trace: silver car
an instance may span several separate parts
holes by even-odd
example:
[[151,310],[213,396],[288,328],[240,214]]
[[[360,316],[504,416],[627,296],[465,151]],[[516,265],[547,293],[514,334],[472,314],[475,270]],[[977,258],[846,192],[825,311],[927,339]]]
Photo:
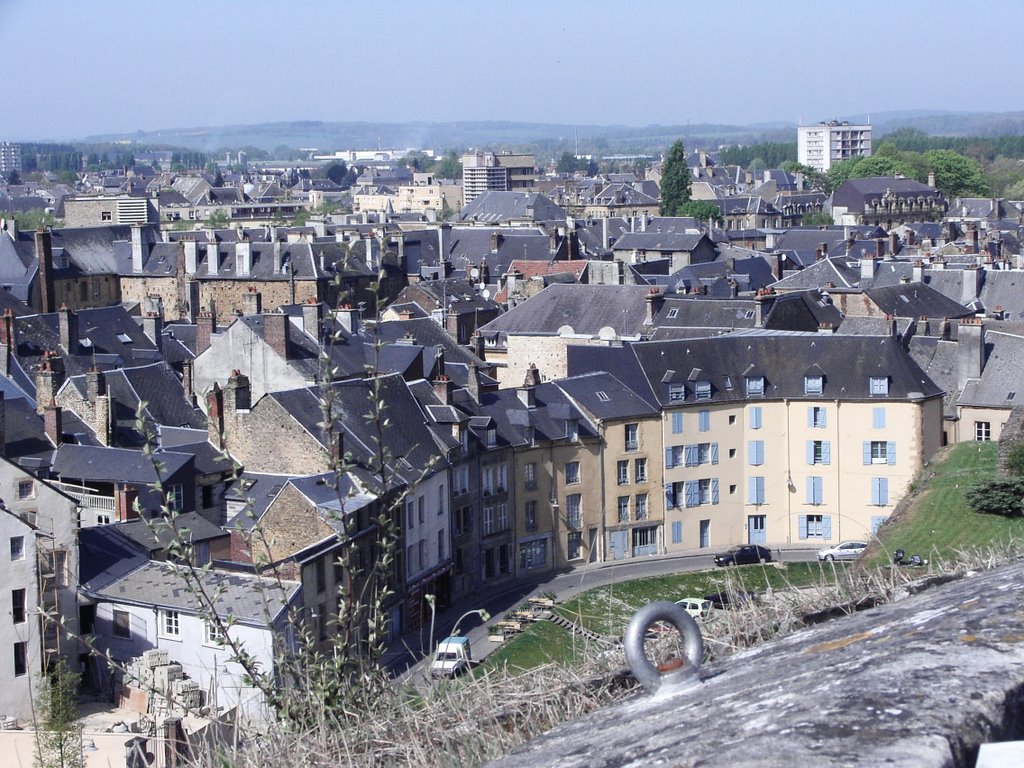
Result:
[[851,560],[856,559],[864,550],[867,546],[867,543],[862,541],[850,541],[840,543],[838,546],[821,550],[817,554],[818,561]]

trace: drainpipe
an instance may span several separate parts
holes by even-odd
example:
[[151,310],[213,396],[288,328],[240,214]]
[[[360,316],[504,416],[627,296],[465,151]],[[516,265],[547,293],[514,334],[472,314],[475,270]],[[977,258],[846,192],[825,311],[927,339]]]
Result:
[[596,562],[602,563],[605,562],[606,519],[607,515],[606,492],[605,454],[606,438],[606,426],[602,422],[600,432],[599,452],[600,468],[600,481],[601,495],[600,499],[601,509],[601,514],[599,520],[599,541],[597,544],[597,555]]

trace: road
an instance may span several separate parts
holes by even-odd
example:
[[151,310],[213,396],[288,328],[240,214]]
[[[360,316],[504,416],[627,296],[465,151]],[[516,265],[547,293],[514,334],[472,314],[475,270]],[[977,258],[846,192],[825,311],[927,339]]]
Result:
[[[492,592],[482,592],[458,601],[436,620],[433,633],[434,643],[449,635],[458,620],[459,633],[468,636],[475,661],[480,661],[501,645],[488,640],[488,627],[499,621],[505,612],[519,605],[527,598],[554,593],[557,602],[563,602],[587,590],[619,582],[668,574],[714,569],[713,555],[704,550],[693,553],[657,556],[585,565],[566,572],[551,574],[532,582],[520,583]],[[393,646],[385,656],[384,663],[400,681],[414,682],[424,679],[426,664],[423,660],[433,643],[427,643],[430,634],[428,626],[423,632],[403,636],[401,643]],[[775,559],[784,562],[813,562],[818,547],[795,547],[772,551]],[[465,616],[466,612],[484,609],[491,617],[485,625],[476,614]]]

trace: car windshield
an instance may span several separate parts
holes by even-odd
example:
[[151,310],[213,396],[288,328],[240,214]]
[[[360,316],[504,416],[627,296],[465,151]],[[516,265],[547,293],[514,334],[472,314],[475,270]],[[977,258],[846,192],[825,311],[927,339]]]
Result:
[[449,652],[441,651],[437,654],[436,661],[456,661],[458,658],[458,654],[454,652]]

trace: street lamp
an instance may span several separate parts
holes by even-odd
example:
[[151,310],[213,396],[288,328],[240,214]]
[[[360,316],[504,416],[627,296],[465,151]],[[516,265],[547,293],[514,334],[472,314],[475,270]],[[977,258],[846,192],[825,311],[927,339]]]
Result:
[[457,629],[462,620],[468,616],[475,614],[478,614],[483,622],[487,622],[490,618],[489,612],[485,609],[473,609],[462,614],[453,626],[451,633],[452,637],[458,634]]

